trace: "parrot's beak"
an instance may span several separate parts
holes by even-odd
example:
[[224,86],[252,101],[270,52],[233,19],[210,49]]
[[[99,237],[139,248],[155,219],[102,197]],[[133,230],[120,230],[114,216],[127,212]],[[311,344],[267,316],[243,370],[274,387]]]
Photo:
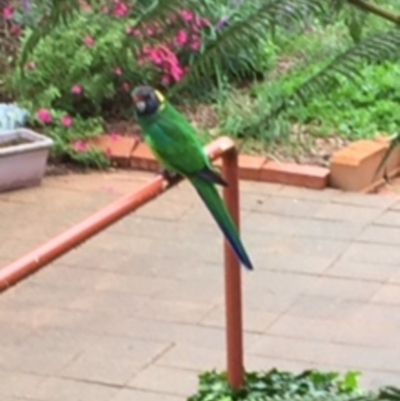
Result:
[[141,112],[145,111],[146,107],[146,103],[143,98],[137,96],[132,98],[136,108],[139,112]]

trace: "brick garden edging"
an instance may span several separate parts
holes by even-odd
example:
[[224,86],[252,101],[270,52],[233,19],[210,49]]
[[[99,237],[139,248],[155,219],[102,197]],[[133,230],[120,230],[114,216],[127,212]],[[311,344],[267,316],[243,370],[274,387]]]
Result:
[[[353,191],[369,193],[375,190],[384,183],[382,170],[374,177],[378,165],[389,145],[389,138],[378,138],[374,140],[359,140],[338,151],[332,156],[330,168],[292,163],[280,163],[269,160],[261,156],[254,156],[243,154],[239,155],[239,175],[241,179],[246,180],[284,184],[315,189],[323,189],[329,186],[347,191]],[[155,172],[160,170],[160,166],[146,145],[141,143],[131,152],[135,141],[134,137],[121,136],[117,140],[109,135],[103,135],[91,141],[91,145],[108,154],[117,166]],[[395,149],[386,166],[387,176],[392,177],[400,172],[400,149]],[[220,166],[220,160],[216,160],[215,166]]]
[[[315,166],[300,165],[292,163],[279,163],[268,160],[264,157],[260,156],[252,156],[243,154],[239,156],[239,177],[244,180],[278,183],[317,189],[323,189],[328,186],[330,170],[326,168]],[[149,149],[144,143],[140,143],[131,154],[131,151],[135,141],[134,137],[126,137],[122,136],[115,140],[109,135],[103,135],[91,141],[92,146],[110,155],[111,159],[117,166],[147,171],[159,171],[160,167]],[[214,164],[219,167],[222,161],[218,160]]]
[[369,193],[374,191],[384,184],[384,171],[388,177],[393,177],[400,172],[400,149],[396,148],[392,153],[383,169],[377,173],[377,169],[382,159],[390,144],[390,139],[381,137],[373,140],[361,140],[353,143],[335,153],[331,158],[330,171],[330,186],[347,191],[355,191]]

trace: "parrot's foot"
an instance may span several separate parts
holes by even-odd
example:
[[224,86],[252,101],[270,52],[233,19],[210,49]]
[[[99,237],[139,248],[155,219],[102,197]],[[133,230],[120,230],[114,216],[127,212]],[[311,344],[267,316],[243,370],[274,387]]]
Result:
[[179,174],[175,172],[170,171],[166,169],[162,169],[160,172],[161,174],[164,178],[165,179],[169,181],[176,179],[179,177]]

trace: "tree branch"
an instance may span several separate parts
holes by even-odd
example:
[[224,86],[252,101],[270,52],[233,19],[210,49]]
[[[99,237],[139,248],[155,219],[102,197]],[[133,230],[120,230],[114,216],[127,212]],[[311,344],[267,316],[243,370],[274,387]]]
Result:
[[362,10],[379,16],[398,25],[400,25],[400,15],[397,15],[390,12],[389,11],[377,6],[377,5],[369,3],[363,0],[347,0],[348,3]]

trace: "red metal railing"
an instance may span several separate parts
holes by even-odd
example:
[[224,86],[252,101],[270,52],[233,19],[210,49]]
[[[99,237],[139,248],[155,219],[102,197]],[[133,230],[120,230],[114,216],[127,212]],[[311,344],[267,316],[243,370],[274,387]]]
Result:
[[[0,270],[0,293],[88,239],[126,215],[132,212],[156,197],[179,181],[166,182],[162,176],[157,177],[139,189],[115,201],[64,232],[51,239],[26,255],[6,266]],[[224,244],[226,323],[227,359],[228,380],[231,386],[236,389],[242,388],[244,377],[242,323],[241,276],[241,270],[240,263],[226,240]],[[206,147],[206,151],[212,160],[221,157],[223,161],[223,175],[230,185],[223,190],[224,199],[235,222],[239,228],[238,156],[232,139],[221,137]]]

